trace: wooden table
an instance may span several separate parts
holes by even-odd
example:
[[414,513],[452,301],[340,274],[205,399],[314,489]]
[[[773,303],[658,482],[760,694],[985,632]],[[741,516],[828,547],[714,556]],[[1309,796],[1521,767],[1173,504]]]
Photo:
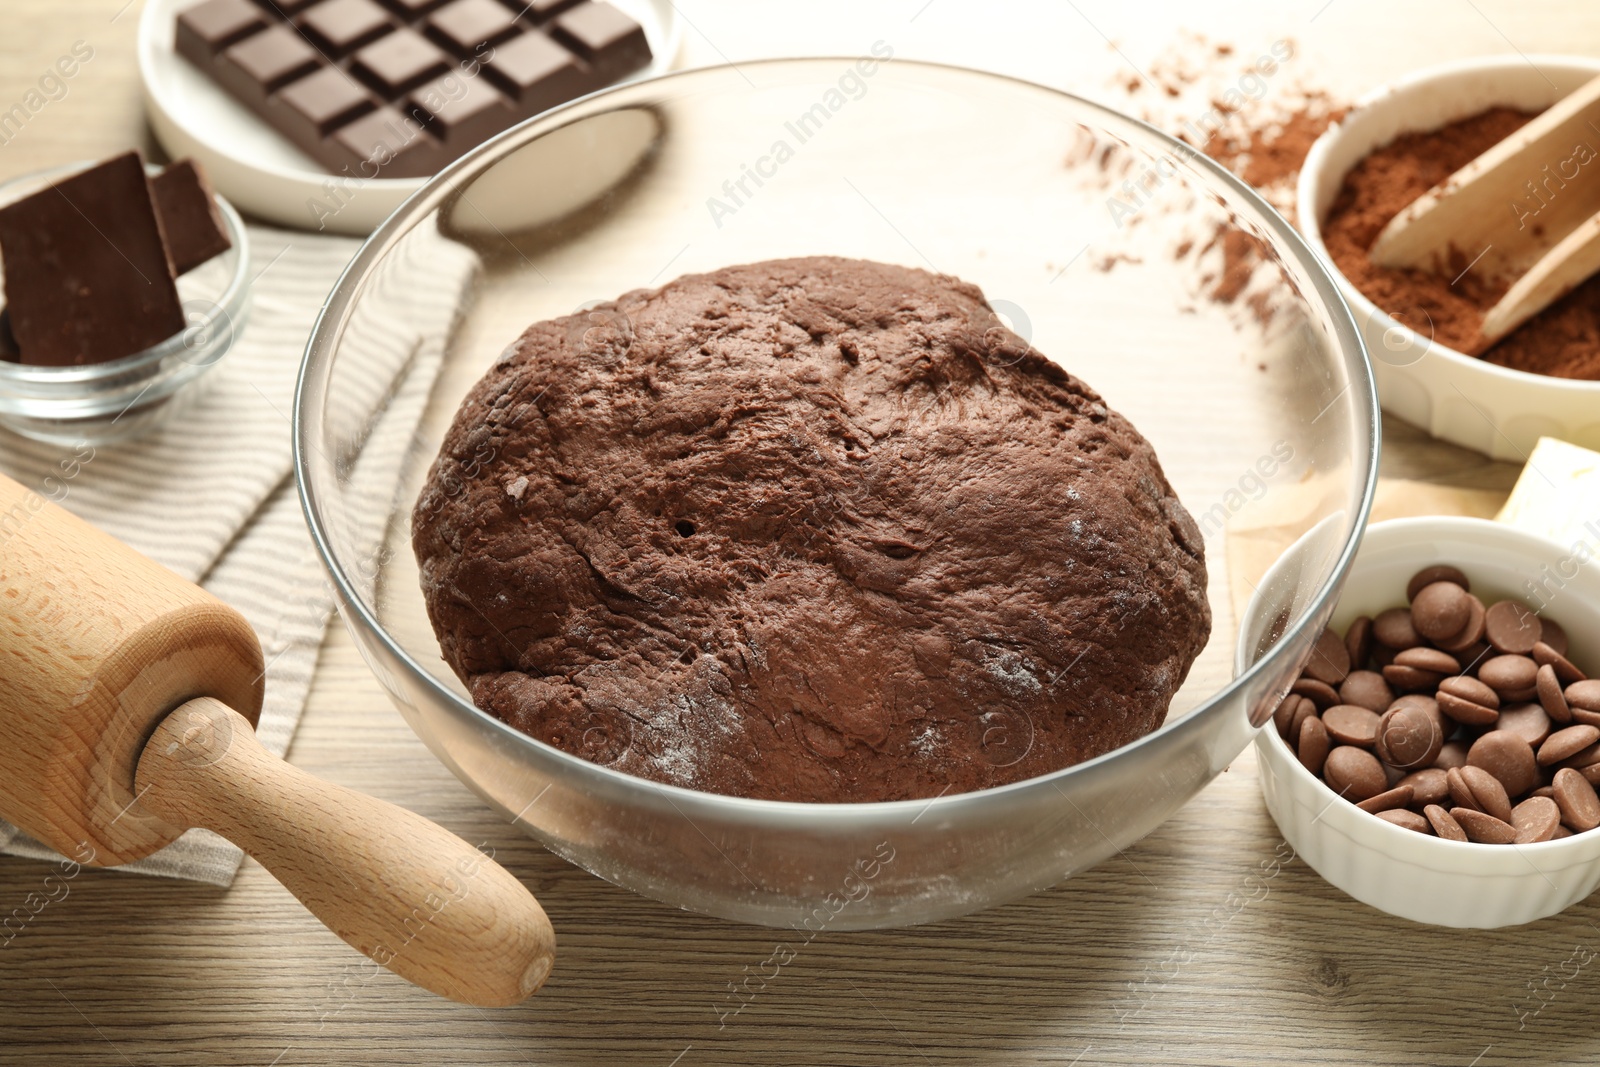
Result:
[[[340,627],[331,627],[291,760],[312,772],[409,806],[495,851],[542,899],[560,933],[562,957],[547,989],[518,1009],[488,1012],[441,1001],[369,968],[251,862],[228,890],[86,871],[0,955],[0,1063],[176,1064],[671,1064],[1194,1063],[1486,1064],[1600,1062],[1600,1029],[1589,1008],[1600,989],[1600,967],[1568,964],[1600,952],[1600,904],[1592,901],[1522,930],[1453,933],[1392,919],[1348,899],[1295,860],[1252,893],[1245,881],[1281,842],[1261,802],[1250,752],[1167,824],[1123,856],[1046,893],[966,919],[914,930],[822,936],[723,1029],[713,1008],[728,984],[769,955],[777,933],[688,915],[603,883],[557,859],[499,821],[430,756],[391,708]],[[1126,58],[1139,63],[1189,27],[1247,50],[1290,35],[1315,79],[1350,94],[1418,65],[1485,52],[1600,51],[1600,7],[1588,2],[1310,0],[1239,2],[1035,5],[954,0],[822,1],[788,7],[684,0],[686,63],[793,53],[859,53],[882,37],[900,54],[992,67],[1061,86],[1096,91]],[[133,51],[138,5],[117,0],[7,0],[0,40],[0,111],[10,108],[77,39],[95,50],[68,88],[0,142],[0,177],[146,142]],[[1517,472],[1388,423],[1385,473],[1506,489]],[[47,866],[0,857],[0,912],[40,887]],[[1527,984],[1565,972],[1565,983],[1535,1016]]]

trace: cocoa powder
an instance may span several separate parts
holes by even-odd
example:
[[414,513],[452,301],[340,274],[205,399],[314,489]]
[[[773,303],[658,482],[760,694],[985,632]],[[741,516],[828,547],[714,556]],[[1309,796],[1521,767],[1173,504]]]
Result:
[[1323,226],[1323,238],[1332,259],[1354,286],[1393,318],[1434,341],[1461,352],[1480,353],[1486,361],[1519,370],[1573,379],[1600,379],[1600,279],[1590,279],[1492,347],[1485,344],[1481,331],[1484,314],[1506,291],[1511,279],[1485,277],[1471,268],[1476,251],[1451,248],[1444,272],[1380,267],[1372,263],[1367,252],[1387,222],[1424,193],[1533,118],[1535,114],[1507,108],[1494,108],[1433,131],[1403,134],[1363,159],[1347,176]]

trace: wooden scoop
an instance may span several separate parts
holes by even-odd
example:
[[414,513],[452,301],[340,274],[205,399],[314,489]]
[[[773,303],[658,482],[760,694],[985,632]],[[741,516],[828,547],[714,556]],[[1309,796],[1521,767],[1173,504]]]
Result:
[[1561,100],[1404,209],[1380,233],[1369,254],[1379,266],[1419,268],[1444,273],[1453,246],[1458,254],[1475,258],[1471,267],[1486,276],[1519,276],[1506,293],[1484,316],[1480,351],[1506,335],[1600,269],[1600,80],[1598,76]]
[[245,618],[225,604],[10,479],[0,475],[0,815],[51,847],[94,865],[119,865],[150,854],[195,825],[215,830],[254,856],[323,922],[348,943],[409,981],[454,1000],[490,1007],[518,1003],[540,987],[553,965],[554,935],[540,904],[513,876],[458,837],[412,812],[307,775],[265,751],[253,735],[263,696],[264,657]]

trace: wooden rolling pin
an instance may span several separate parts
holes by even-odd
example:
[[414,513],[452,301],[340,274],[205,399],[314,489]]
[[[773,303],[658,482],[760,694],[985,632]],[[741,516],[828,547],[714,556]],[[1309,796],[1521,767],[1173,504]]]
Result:
[[263,698],[264,661],[256,636],[242,616],[217,599],[10,479],[0,475],[0,815],[54,849],[105,867],[126,863],[160,849],[189,827],[207,827],[232,840],[266,867],[331,930],[364,954],[415,984],[458,1001],[485,1006],[517,1004],[540,987],[553,965],[554,934],[540,905],[520,881],[461,839],[410,811],[307,775],[262,749],[253,732]]

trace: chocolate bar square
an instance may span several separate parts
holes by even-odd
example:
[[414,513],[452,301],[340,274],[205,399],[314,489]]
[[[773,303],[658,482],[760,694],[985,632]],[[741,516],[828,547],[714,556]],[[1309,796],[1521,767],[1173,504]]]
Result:
[[453,72],[420,87],[410,94],[411,113],[423,124],[427,131],[441,142],[447,152],[462,152],[508,126],[512,105],[506,98],[483,79]]
[[67,366],[112,360],[137,353],[181,332],[186,325],[140,156],[131,152],[113,158],[0,209],[0,254],[4,260],[4,286],[10,320],[24,364]]
[[436,142],[422,131],[420,122],[393,107],[385,105],[345,126],[334,135],[335,142],[349,156],[367,165],[360,168],[363,176],[374,177],[390,173],[426,173],[439,165],[441,152]]
[[228,87],[254,101],[264,103],[267,96],[292,81],[316,70],[320,64],[316,50],[291,26],[281,24],[251,36],[223,51],[216,68],[219,79],[224,79]]
[[602,84],[572,53],[541,34],[523,34],[497,48],[484,70],[484,75],[520,105],[523,114],[534,114],[579,96]]
[[480,48],[501,43],[518,33],[518,14],[494,0],[454,0],[430,15],[426,22],[428,36],[442,46],[461,56],[471,56]]
[[649,60],[650,50],[643,29],[638,23],[604,0],[586,0],[567,11],[555,21],[552,34],[560,43],[570,48],[608,82]]
[[299,24],[301,30],[326,58],[340,57],[379,38],[393,28],[388,15],[374,0],[324,0],[300,15]]
[[204,64],[217,52],[267,27],[269,22],[259,7],[248,0],[207,0],[180,13],[175,32],[175,47],[179,53],[194,62]]
[[333,130],[374,109],[375,103],[365,88],[355,81],[349,73],[337,67],[325,67],[285,87],[273,100],[280,126],[296,140],[308,137],[320,139],[329,135]]
[[356,53],[351,68],[352,72],[383,96],[392,99],[447,71],[451,65],[450,59],[436,46],[410,28],[401,28]]

